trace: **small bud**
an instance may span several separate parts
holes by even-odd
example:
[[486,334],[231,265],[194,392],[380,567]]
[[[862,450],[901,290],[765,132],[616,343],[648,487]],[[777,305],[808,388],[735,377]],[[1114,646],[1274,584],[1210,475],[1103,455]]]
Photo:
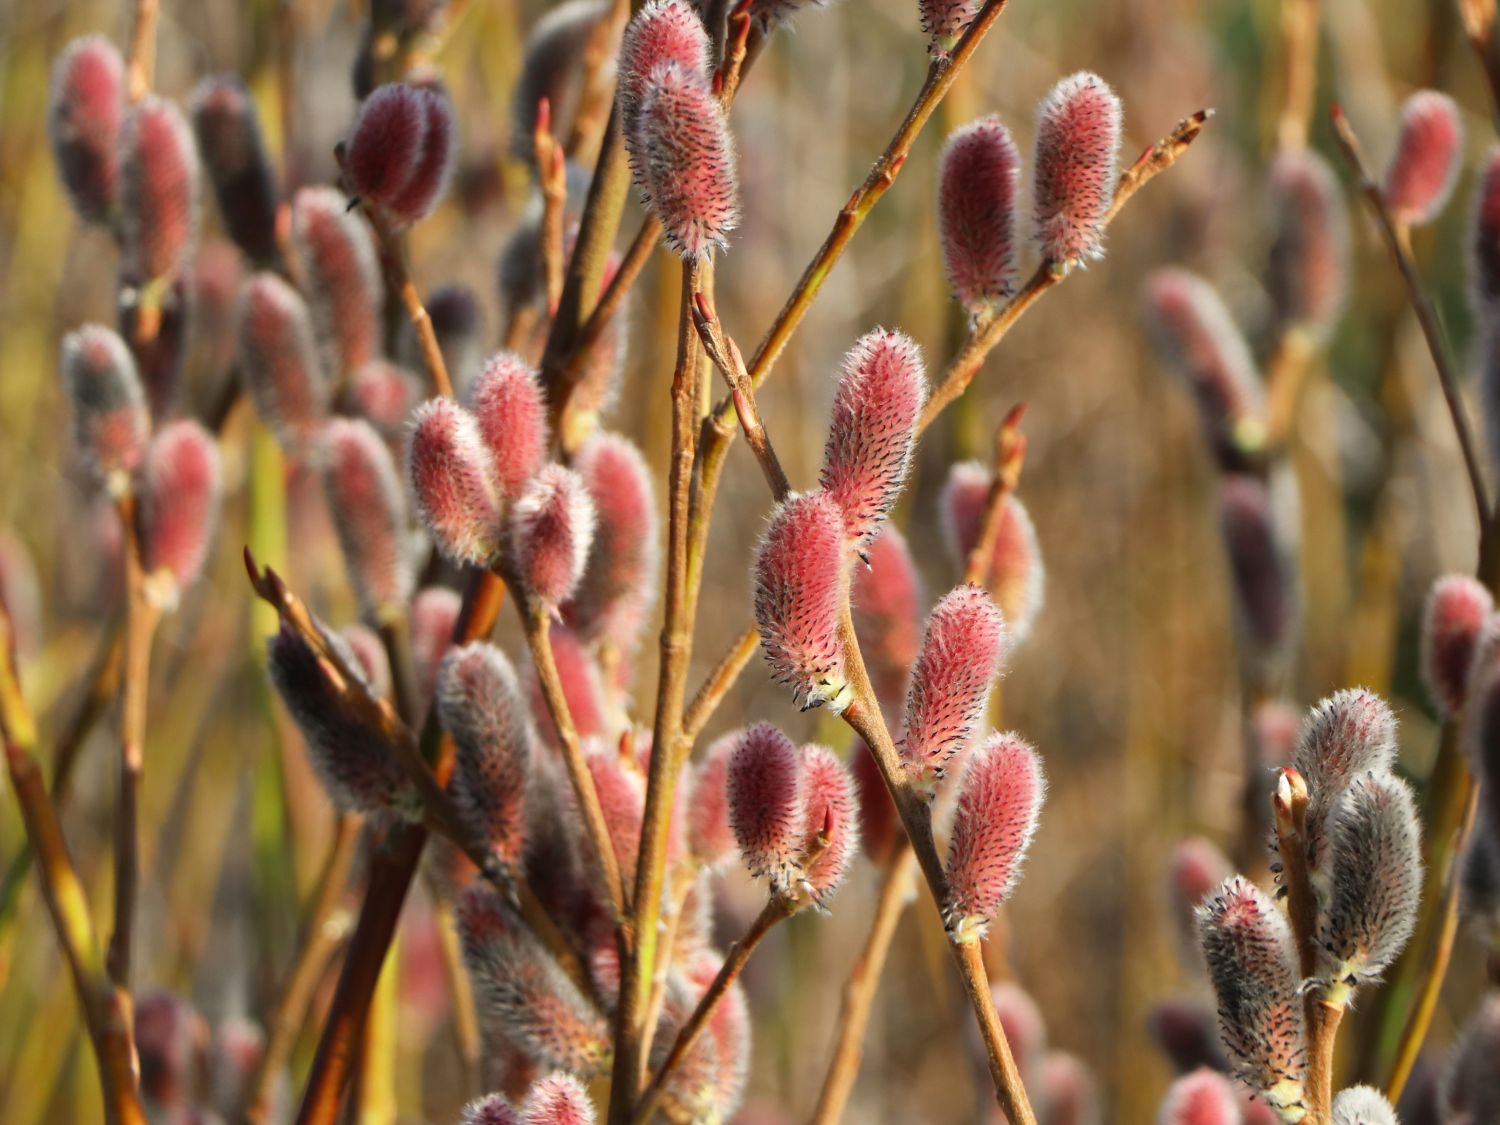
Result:
[[1293,579],[1278,536],[1269,488],[1258,478],[1248,473],[1232,473],[1222,476],[1219,487],[1220,523],[1232,579],[1236,607],[1241,625],[1263,659],[1273,658],[1282,651],[1292,628],[1293,612],[1291,583]]
[[382,285],[374,241],[368,226],[358,214],[349,211],[340,192],[328,187],[307,187],[296,192],[291,209],[291,242],[327,370],[342,376],[351,375],[379,358],[381,347],[381,320]]
[[403,612],[415,586],[415,562],[410,546],[406,496],[390,449],[366,421],[341,418],[330,421],[324,435],[323,473],[329,505],[352,584],[366,618],[379,623],[395,613]]
[[449,399],[435,398],[424,403],[415,413],[406,452],[407,474],[421,519],[441,553],[457,562],[485,566],[500,548],[501,513],[493,482],[492,459],[473,415]]
[[661,221],[666,244],[686,260],[700,259],[715,247],[727,249],[729,233],[737,227],[740,217],[735,156],[724,111],[701,75],[688,70],[674,61],[657,63],[642,88],[636,128],[625,137],[631,165],[647,209]]
[[1103,256],[1102,239],[1105,216],[1113,200],[1121,125],[1121,107],[1118,98],[1103,80],[1090,72],[1080,72],[1057,83],[1039,108],[1035,146],[1034,200],[1036,236],[1043,259],[1064,267]]
[[848,562],[842,513],[826,493],[818,491],[790,496],[777,507],[758,550],[754,573],[754,609],[763,649],[774,679],[791,687],[796,700],[806,708],[826,703],[834,713],[841,713],[851,700],[839,634],[839,620],[848,592]]
[[711,52],[708,36],[698,12],[688,0],[650,0],[629,23],[624,32],[619,53],[617,92],[623,136],[630,137],[635,133],[650,76],[663,63],[675,63],[688,75],[706,81],[712,71]]
[[374,359],[359,369],[348,389],[350,404],[355,413],[372,424],[383,437],[392,439],[403,433],[409,415],[422,399],[421,384],[411,371],[383,359]]
[[86,325],[63,338],[60,367],[73,414],[75,443],[95,473],[114,490],[128,486],[128,478],[142,460],[150,434],[151,421],[134,359],[126,343],[113,331],[100,325]]
[[428,587],[417,594],[411,606],[410,643],[416,680],[422,700],[431,700],[434,695],[437,674],[442,660],[451,646],[462,603],[460,595],[445,587]]
[[1013,734],[996,734],[970,757],[963,777],[947,860],[948,898],[944,905],[944,918],[950,938],[956,945],[981,940],[1001,905],[1010,897],[1020,876],[1020,868],[1036,828],[1045,791],[1045,780],[1039,760],[1031,747]]
[[254,276],[244,287],[239,310],[239,359],[242,377],[261,416],[283,446],[298,453],[312,449],[328,413],[331,391],[318,356],[308,309],[300,295],[277,275],[265,271]]
[[855,631],[877,697],[883,708],[894,711],[905,698],[911,667],[919,654],[922,594],[921,581],[905,537],[894,527],[886,527],[870,546],[867,565],[854,567],[851,598]]
[[1368,1086],[1360,1085],[1344,1089],[1335,1097],[1332,1109],[1332,1125],[1400,1125],[1395,1111],[1382,1093]]
[[773,895],[792,894],[804,876],[802,869],[806,840],[806,795],[804,791],[802,759],[793,743],[775,726],[759,722],[742,732],[728,762],[727,787],[730,820],[744,863],[752,876],[766,879]]
[[1408,98],[1402,108],[1396,148],[1386,169],[1383,187],[1385,201],[1396,221],[1410,225],[1421,225],[1432,221],[1447,203],[1452,193],[1461,164],[1464,132],[1456,104],[1446,95],[1434,90],[1422,90]]
[[205,78],[195,90],[189,106],[197,142],[227,233],[252,261],[263,266],[271,265],[277,257],[276,230],[277,193],[254,104],[242,81],[232,74]]
[[939,228],[947,278],[956,298],[974,318],[990,313],[1015,291],[1017,280],[1017,250],[1015,228],[1016,192],[1021,157],[1009,132],[993,114],[953,132],[946,143],[939,162]]
[[528,1093],[522,1110],[524,1125],[594,1125],[595,1118],[594,1108],[583,1085],[573,1075],[558,1071],[534,1083]]
[[135,105],[126,116],[121,136],[120,208],[123,259],[128,272],[141,283],[174,278],[191,258],[198,220],[199,192],[199,160],[190,128],[175,105],[150,94]]
[[842,510],[847,536],[858,551],[873,541],[905,482],[915,441],[915,426],[927,392],[920,349],[902,333],[877,330],[861,337],[844,357],[840,381],[835,394],[820,481],[823,490]]
[[842,885],[859,844],[860,817],[855,783],[847,767],[829,748],[813,744],[802,748],[802,786],[805,804],[806,853],[822,849],[806,866],[805,887],[816,901],[823,903]]
[[[1024,505],[1015,495],[1005,497],[989,575],[985,585],[1003,613],[1010,645],[1015,646],[1028,638],[1045,597],[1045,572],[1035,527]],[[940,511],[942,538],[955,568],[961,573],[967,570],[968,557],[978,541],[992,480],[990,472],[976,461],[954,464],[942,493]]]
[[1272,900],[1241,875],[1228,880],[1198,911],[1199,936],[1219,1005],[1221,1037],[1240,1079],[1276,1110],[1290,1110],[1304,1103],[1303,1085],[1306,1065],[1305,1029],[1294,942],[1287,920]]
[[89,222],[107,223],[116,204],[119,187],[118,141],[125,109],[123,60],[115,46],[102,36],[93,35],[73,40],[53,64],[48,113],[48,129],[61,180],[79,216]]
[[1348,283],[1349,234],[1347,213],[1341,188],[1329,165],[1311,149],[1300,147],[1281,150],[1271,167],[1270,188],[1275,234],[1271,248],[1268,287],[1281,326],[1299,328],[1322,340],[1331,332],[1342,311]]
[[1327,829],[1329,890],[1320,912],[1317,938],[1325,1001],[1335,1004],[1346,1003],[1351,988],[1376,979],[1396,959],[1414,929],[1422,878],[1419,822],[1409,786],[1386,773],[1367,773],[1351,781],[1332,810]]
[[1479,635],[1494,608],[1493,599],[1483,585],[1467,575],[1448,575],[1434,584],[1424,612],[1421,645],[1422,673],[1430,696],[1441,715],[1455,716],[1462,712]]
[[[311,764],[334,804],[343,809],[362,812],[394,812],[414,816],[421,806],[418,796],[397,760],[395,749],[384,743],[380,734],[364,721],[347,697],[351,687],[293,628],[286,624],[268,643],[269,676],[305,740]],[[340,651],[352,671],[360,671],[356,657],[340,637],[325,633],[329,644]]]
[[1491,992],[1482,1002],[1448,1057],[1441,1085],[1442,1120],[1458,1125],[1475,1125],[1500,1119],[1500,1073],[1494,1063],[1500,1055],[1500,993]]
[[1241,1125],[1242,1118],[1235,1090],[1222,1074],[1207,1068],[1200,1068],[1176,1080],[1169,1090],[1158,1115],[1158,1125]]
[[1309,866],[1316,872],[1323,868],[1325,823],[1345,788],[1361,773],[1385,773],[1393,765],[1396,747],[1396,721],[1390,709],[1379,696],[1364,689],[1345,689],[1325,699],[1308,713],[1292,763],[1305,779],[1309,792],[1306,825]]
[[1222,467],[1233,471],[1244,467],[1247,454],[1261,446],[1265,424],[1263,387],[1248,345],[1214,288],[1200,278],[1181,269],[1162,269],[1148,276],[1146,306],[1148,325],[1159,355],[1187,384],[1195,398],[1202,432]]
[[554,135],[566,135],[567,125],[575,119],[582,75],[592,47],[612,55],[613,41],[603,42],[599,27],[610,6],[597,0],[567,0],[545,11],[526,37],[519,74],[511,102],[511,145],[514,156],[530,163],[535,159],[533,140],[539,104],[545,97],[551,109]]
[[219,454],[214,438],[195,421],[185,419],[171,423],[158,432],[148,448],[142,478],[142,549],[147,571],[168,573],[179,591],[198,579],[213,543],[217,526],[222,490]]
[[912,781],[930,795],[935,793],[937,781],[943,777],[945,763],[966,749],[981,721],[1004,654],[1005,632],[1001,613],[987,594],[975,586],[958,586],[940,601],[928,618],[921,653],[915,667],[906,702],[904,730],[898,748]]
[[586,639],[606,641],[622,652],[632,652],[650,614],[659,571],[658,512],[650,475],[639,449],[623,437],[605,433],[591,438],[576,455],[573,463],[591,499],[596,515],[595,532],[582,579],[567,610],[567,619]]
[[469,397],[469,405],[492,459],[492,477],[502,500],[513,501],[544,464],[549,440],[546,407],[536,373],[516,354],[501,351],[490,358],[475,381]]
[[469,830],[486,843],[491,853],[510,870],[518,866],[522,850],[526,791],[533,753],[533,737],[524,699],[513,667],[500,650],[487,642],[475,642],[449,650],[439,669],[436,696],[439,719],[454,740],[455,770],[452,785],[455,803]]
[[947,59],[958,42],[969,28],[982,6],[981,0],[919,0],[919,10],[922,30],[929,36],[929,56],[935,60]]
[[1475,197],[1469,237],[1471,262],[1470,271],[1474,302],[1482,318],[1488,304],[1500,297],[1500,149],[1493,149],[1486,158]]
[[455,129],[452,106],[444,95],[434,90],[402,84],[387,84],[373,91],[360,108],[345,149],[345,169],[354,193],[384,208],[396,224],[407,225],[429,214],[447,189],[455,157]]
[[737,853],[737,842],[731,822],[727,788],[729,761],[740,740],[742,732],[736,731],[721,737],[709,746],[702,761],[693,769],[690,796],[686,802],[689,845],[693,856],[706,867],[719,868],[728,863]]
[[526,1052],[537,1065],[588,1076],[599,1071],[609,1053],[608,1030],[604,1022],[548,952],[488,887],[476,886],[465,892],[458,904],[458,927],[465,960],[475,987],[475,997],[482,1021]]
[[524,489],[509,512],[510,551],[524,587],[550,606],[557,606],[571,597],[582,575],[594,534],[595,514],[591,498],[578,474],[558,464],[547,464]]
[[465,1106],[460,1117],[460,1125],[523,1125],[522,1119],[502,1094],[494,1093],[472,1101]]
[[[551,630],[551,646],[565,700],[579,738],[604,737],[611,726],[611,713],[605,694],[603,679],[597,662],[575,633],[567,627],[554,624]],[[533,714],[546,741],[555,747],[558,743],[555,728],[533,668],[528,664],[526,668],[528,692]]]

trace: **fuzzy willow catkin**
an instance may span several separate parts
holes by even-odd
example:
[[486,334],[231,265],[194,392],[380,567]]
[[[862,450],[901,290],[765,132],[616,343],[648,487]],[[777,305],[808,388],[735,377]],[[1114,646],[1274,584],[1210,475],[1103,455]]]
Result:
[[1122,114],[1119,99],[1098,75],[1083,71],[1059,81],[1039,107],[1036,132],[1033,191],[1036,239],[1042,258],[1063,267],[1103,257],[1102,239],[1105,215],[1113,199]]
[[1016,232],[1016,195],[1021,155],[1008,131],[993,114],[954,131],[945,143],[939,165],[938,219],[945,269],[953,294],[971,315],[977,318],[992,311],[1015,291],[1018,275]]
[[803,783],[802,759],[795,745],[777,728],[767,723],[756,723],[741,734],[728,762],[726,781],[730,820],[745,866],[754,877],[766,879],[772,894],[790,894],[803,877],[802,863],[807,846],[807,798]]

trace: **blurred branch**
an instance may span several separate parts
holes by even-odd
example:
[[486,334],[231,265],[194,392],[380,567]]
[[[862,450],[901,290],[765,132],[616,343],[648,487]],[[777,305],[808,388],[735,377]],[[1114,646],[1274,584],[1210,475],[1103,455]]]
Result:
[[1297,148],[1305,146],[1316,92],[1319,37],[1318,0],[1282,0],[1281,9],[1283,98],[1277,125],[1278,145],[1283,148]]
[[1458,0],[1458,7],[1465,35],[1477,56],[1485,76],[1492,100],[1492,115],[1500,115],[1500,57],[1497,53],[1494,38],[1494,25],[1496,13],[1496,0]]
[[134,0],[134,17],[127,59],[127,93],[132,104],[138,102],[150,93],[154,79],[155,46],[156,30],[159,13],[159,0]]
[[533,149],[543,201],[543,213],[540,229],[541,254],[546,302],[549,316],[555,316],[563,287],[564,252],[563,221],[566,199],[565,154],[551,132],[551,104],[547,97],[539,99],[534,132]]
[[964,582],[985,586],[993,566],[994,554],[1002,526],[1006,502],[1017,486],[1025,455],[1026,439],[1018,428],[1026,405],[1022,403],[1012,408],[996,431],[994,473],[983,511],[979,535],[966,560]]
[[387,283],[400,299],[416,335],[420,350],[432,381],[434,394],[449,398],[454,398],[454,388],[429,314],[410,274],[403,240],[377,205],[361,203],[361,208],[376,235]]

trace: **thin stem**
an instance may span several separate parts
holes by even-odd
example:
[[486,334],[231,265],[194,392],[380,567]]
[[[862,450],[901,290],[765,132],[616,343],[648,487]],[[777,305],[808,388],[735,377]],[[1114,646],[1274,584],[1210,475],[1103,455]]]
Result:
[[389,286],[399,297],[415,332],[425,365],[433,382],[434,394],[449,398],[454,397],[454,388],[429,314],[411,276],[403,243],[378,205],[366,204],[362,208],[376,234],[381,251],[381,259]]
[[1401,274],[1435,368],[1461,451],[1480,525],[1488,533],[1492,511],[1479,457],[1459,391],[1457,378],[1450,359],[1437,313],[1422,283],[1410,254],[1403,243],[1398,226],[1386,204],[1379,186],[1368,176],[1363,164],[1358,140],[1343,112],[1335,105],[1331,114],[1338,146],[1383,234],[1388,248]]
[[566,197],[565,154],[551,132],[551,106],[548,97],[539,99],[533,147],[538,179],[543,201],[543,212],[540,233],[544,286],[549,316],[556,314],[563,287],[563,221]]
[[1317,998],[1310,992],[1307,997],[1308,1057],[1308,1113],[1305,1119],[1308,1125],[1329,1125],[1333,1097],[1333,1075],[1336,1040],[1344,1009],[1343,1004],[1336,1004]]
[[1318,49],[1318,0],[1284,0],[1281,6],[1283,99],[1278,124],[1278,142],[1281,148],[1299,148],[1305,145],[1316,91],[1316,64]]
[[910,848],[903,840],[886,867],[866,942],[844,986],[840,1011],[834,1037],[834,1048],[810,1125],[834,1125],[841,1120],[856,1079],[863,1051],[863,1041],[884,968],[899,922],[912,895],[915,869]]
[[975,940],[954,946],[963,986],[977,1017],[999,1103],[1008,1120],[1016,1125],[1035,1124],[1035,1118],[1005,1032],[995,1008],[979,941]]
[[692,312],[695,326],[708,357],[723,374],[730,388],[735,410],[748,444],[761,467],[774,497],[780,501],[790,493],[790,484],[764,428],[755,398],[755,392],[738,347],[733,340],[724,333],[709,299],[704,293],[694,293]]
[[126,69],[128,98],[132,104],[141,101],[152,89],[154,74],[156,27],[159,14],[159,0],[135,0],[134,16]]
[[684,877],[673,886],[669,908],[665,911],[662,923],[662,936],[659,943],[656,968],[653,977],[651,991],[642,1022],[641,1034],[644,1051],[649,1054],[659,1023],[660,1015],[665,1002],[671,963],[686,901],[694,885],[691,877]]
[[1019,430],[1019,423],[1025,408],[1024,402],[1013,408],[997,429],[995,437],[995,470],[982,514],[979,535],[967,558],[964,581],[973,584],[985,585],[992,568],[995,550],[1003,523],[1006,501],[1015,490],[1024,460],[1026,440]]
[[739,635],[699,689],[686,709],[682,724],[682,737],[685,744],[692,746],[759,646],[759,636],[754,626],[749,626]]

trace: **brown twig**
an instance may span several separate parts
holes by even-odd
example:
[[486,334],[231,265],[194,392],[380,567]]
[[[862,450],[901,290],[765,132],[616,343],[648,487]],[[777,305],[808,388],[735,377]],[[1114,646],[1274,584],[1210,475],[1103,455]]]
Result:
[[1492,102],[1492,113],[1500,116],[1500,58],[1497,54],[1494,38],[1494,26],[1496,14],[1496,0],[1457,0],[1465,35],[1478,58],[1490,91]]
[[700,687],[685,711],[682,724],[682,737],[685,744],[692,745],[759,646],[759,637],[755,627],[749,626],[739,635]]
[[403,241],[378,205],[362,202],[361,208],[376,235],[387,283],[400,299],[414,331],[436,395],[454,398],[454,388],[429,314],[410,273]]
[[149,94],[153,85],[154,73],[156,26],[159,14],[159,0],[135,0],[133,23],[126,68],[128,97],[132,104],[137,103]]
[[1003,523],[1006,501],[1016,488],[1024,459],[1027,440],[1018,427],[1026,405],[1022,403],[1012,408],[997,429],[995,437],[995,470],[982,514],[980,533],[966,560],[964,582],[985,585],[992,568],[995,550]]
[[790,484],[765,431],[755,399],[755,392],[738,347],[724,332],[706,294],[695,293],[692,310],[694,324],[708,357],[723,374],[730,388],[735,411],[748,444],[761,467],[773,495],[778,501],[785,498],[790,491]]
[[563,287],[563,221],[566,199],[565,154],[551,132],[551,106],[549,98],[544,97],[539,100],[535,125],[533,147],[539,185],[543,201],[543,213],[540,229],[541,257],[548,316],[556,314]]
[[1277,128],[1278,142],[1281,148],[1299,148],[1305,145],[1316,92],[1316,65],[1318,49],[1318,0],[1282,0],[1281,9],[1283,94]]

